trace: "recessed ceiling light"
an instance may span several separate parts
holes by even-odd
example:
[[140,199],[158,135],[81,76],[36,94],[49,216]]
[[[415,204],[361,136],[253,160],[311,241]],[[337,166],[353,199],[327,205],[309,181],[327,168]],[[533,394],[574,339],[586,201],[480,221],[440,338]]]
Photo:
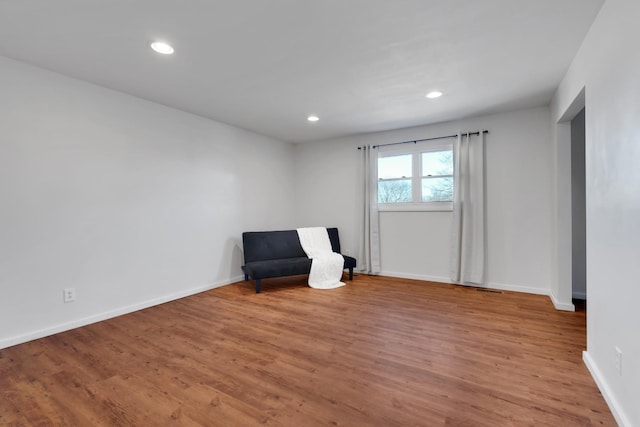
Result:
[[307,120],[311,122],[315,122],[319,121],[319,117],[315,116],[316,115],[312,115],[308,117]]
[[444,94],[440,91],[432,91],[427,94],[426,97],[430,99],[434,99],[442,96]]
[[158,53],[168,55],[174,53],[174,48],[170,45],[164,42],[158,41],[151,43],[150,47],[155,51]]

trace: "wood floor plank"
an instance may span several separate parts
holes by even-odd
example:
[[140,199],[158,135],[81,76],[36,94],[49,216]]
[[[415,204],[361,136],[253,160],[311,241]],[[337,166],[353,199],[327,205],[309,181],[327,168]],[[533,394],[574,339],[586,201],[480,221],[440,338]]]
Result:
[[0,425],[207,426],[557,426],[615,426],[615,421],[581,359],[586,344],[585,313],[557,312],[547,297],[507,292],[489,293],[455,285],[360,275],[343,287],[328,292],[309,289],[304,277],[264,280],[262,294],[255,294],[251,282],[242,282],[0,351]]

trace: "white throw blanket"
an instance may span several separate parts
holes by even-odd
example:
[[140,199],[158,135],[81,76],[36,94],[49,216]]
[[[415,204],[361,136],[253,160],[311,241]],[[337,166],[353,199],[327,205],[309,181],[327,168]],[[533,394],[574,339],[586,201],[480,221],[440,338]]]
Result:
[[339,254],[333,252],[326,227],[312,227],[310,228],[301,228],[297,229],[301,245],[306,254],[312,261],[310,273],[308,281],[309,286],[316,289],[331,289],[346,285],[340,281],[344,267],[344,258]]

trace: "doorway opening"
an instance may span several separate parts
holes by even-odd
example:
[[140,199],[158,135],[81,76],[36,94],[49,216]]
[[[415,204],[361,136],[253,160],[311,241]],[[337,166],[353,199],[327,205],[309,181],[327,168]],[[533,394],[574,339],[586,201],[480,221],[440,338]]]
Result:
[[585,145],[586,137],[585,124],[585,107],[571,120],[571,229],[572,271],[571,279],[572,289],[572,298],[577,308],[585,305],[578,302],[587,300],[587,293],[586,282],[587,278],[586,271],[587,267],[586,260],[586,172]]
[[[585,301],[587,297],[586,230],[586,119],[589,110],[585,108],[585,87],[580,92],[558,121],[556,129],[556,209],[556,250],[554,263],[557,269],[556,287],[552,292],[552,297],[555,307],[560,310],[576,311],[575,301]],[[586,304],[579,304],[583,308]]]

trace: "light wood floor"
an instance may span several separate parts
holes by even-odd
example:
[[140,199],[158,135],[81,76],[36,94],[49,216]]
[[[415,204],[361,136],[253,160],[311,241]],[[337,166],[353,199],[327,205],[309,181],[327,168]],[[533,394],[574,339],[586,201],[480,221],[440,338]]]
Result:
[[219,426],[555,426],[616,425],[581,358],[585,347],[585,313],[556,312],[547,297],[513,293],[486,293],[458,286],[380,277],[357,276],[345,287],[324,292],[307,288],[304,277],[263,281],[263,293],[255,295],[252,282],[243,282],[0,351],[0,425],[145,426],[194,425]]

